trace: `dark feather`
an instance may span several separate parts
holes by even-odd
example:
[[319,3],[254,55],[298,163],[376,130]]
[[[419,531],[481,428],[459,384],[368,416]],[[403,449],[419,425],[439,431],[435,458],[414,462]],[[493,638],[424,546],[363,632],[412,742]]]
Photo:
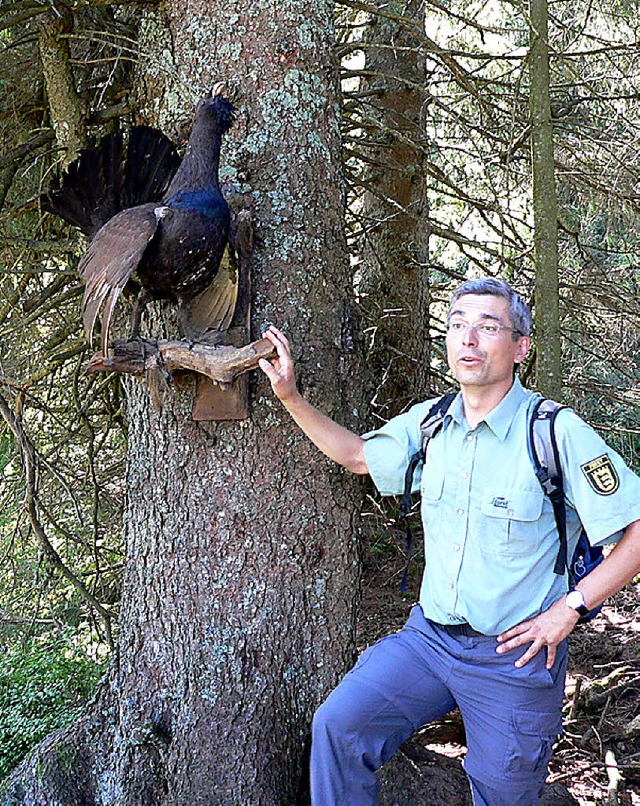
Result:
[[174,144],[161,132],[146,126],[137,126],[132,129],[129,136],[126,163],[124,159],[123,137],[120,131],[116,131],[103,138],[97,146],[82,150],[78,159],[70,164],[60,183],[56,183],[41,199],[41,208],[59,216],[89,237],[93,237],[99,229],[117,213],[132,206],[160,200],[176,172],[181,161]]
[[144,126],[138,126],[131,130],[124,173],[124,182],[121,197],[121,210],[163,198],[168,186],[180,165],[181,159],[174,144],[166,136],[154,129]]
[[58,215],[68,223],[79,228],[86,236],[92,237],[105,222],[122,209],[120,205],[120,197],[123,179],[123,144],[121,132],[117,131],[104,138],[97,147],[82,150],[77,160],[69,165],[60,185],[55,182],[49,192],[41,196],[41,205],[44,210]]

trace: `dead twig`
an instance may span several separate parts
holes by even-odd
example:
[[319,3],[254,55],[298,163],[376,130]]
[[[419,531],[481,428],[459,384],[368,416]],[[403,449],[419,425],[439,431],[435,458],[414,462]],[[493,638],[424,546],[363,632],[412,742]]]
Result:
[[609,781],[607,789],[607,806],[619,806],[618,790],[623,779],[620,773],[615,755],[612,750],[608,750],[605,754],[605,762],[606,770]]
[[33,530],[48,562],[62,574],[101,617],[105,628],[107,640],[112,649],[114,645],[111,628],[112,615],[91,593],[86,586],[66,565],[52,544],[41,522],[37,500],[38,478],[38,455],[34,446],[23,429],[21,421],[4,398],[0,395],[0,414],[13,434],[19,447],[26,483],[24,506]]

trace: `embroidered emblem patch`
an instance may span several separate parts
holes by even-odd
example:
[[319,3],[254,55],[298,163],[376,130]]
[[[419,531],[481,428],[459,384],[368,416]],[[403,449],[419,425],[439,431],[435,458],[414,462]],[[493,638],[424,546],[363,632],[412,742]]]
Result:
[[581,468],[590,486],[597,494],[606,496],[615,493],[619,487],[619,477],[608,455],[605,454],[582,465]]

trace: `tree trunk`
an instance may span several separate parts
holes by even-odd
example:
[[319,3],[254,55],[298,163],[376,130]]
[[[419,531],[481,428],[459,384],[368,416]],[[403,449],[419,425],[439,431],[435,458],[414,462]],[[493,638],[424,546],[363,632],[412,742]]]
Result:
[[[125,519],[126,559],[117,654],[97,696],[76,724],[45,741],[6,784],[0,804],[184,806],[199,804],[289,804],[305,800],[305,761],[312,713],[353,660],[354,621],[359,566],[356,537],[358,487],[349,476],[329,463],[303,438],[259,375],[253,382],[251,419],[233,423],[196,423],[191,419],[194,379],[178,379],[159,410],[154,409],[146,383],[126,380],[129,429]],[[221,78],[237,91],[238,119],[220,161],[252,206],[257,235],[253,269],[254,336],[265,319],[278,323],[296,344],[299,372],[307,397],[348,426],[357,427],[349,386],[359,371],[352,347],[349,270],[344,236],[336,71],[331,59],[332,19],[329,3],[237,3],[233,16],[220,0],[195,2],[172,2],[165,18],[153,12],[145,20],[144,67],[139,83],[141,116],[156,106],[165,125],[192,117],[194,99]]]
[[[363,81],[363,128],[367,134],[366,158],[369,168],[365,176],[367,191],[363,196],[361,213],[364,235],[361,290],[369,327],[374,327],[373,348],[374,363],[381,371],[382,380],[375,395],[376,412],[387,418],[432,392],[430,329],[429,247],[430,229],[426,221],[428,212],[426,143],[423,135],[422,110],[426,100],[426,81],[425,56],[416,37],[401,24],[387,18],[372,15],[366,36],[366,71],[374,74]],[[424,30],[424,4],[415,0],[402,6],[403,19],[415,19],[417,35]]]
[[538,388],[545,397],[560,399],[562,394],[561,341],[559,322],[559,293],[557,244],[558,218],[554,165],[554,143],[551,116],[547,0],[530,0],[531,42],[529,64],[534,227],[536,352],[536,382]]

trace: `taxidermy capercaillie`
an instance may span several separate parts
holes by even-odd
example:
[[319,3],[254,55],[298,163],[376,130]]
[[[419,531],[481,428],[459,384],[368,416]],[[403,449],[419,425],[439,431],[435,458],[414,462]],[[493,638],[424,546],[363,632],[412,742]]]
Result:
[[[113,310],[123,290],[139,292],[133,325],[136,334],[143,305],[151,299],[166,299],[179,302],[181,327],[188,338],[196,338],[206,330],[223,331],[229,326],[237,298],[237,278],[229,261],[223,258],[230,234],[231,213],[217,181],[222,137],[234,121],[234,105],[219,92],[199,102],[184,157],[181,162],[174,145],[164,134],[145,126],[132,129],[125,161],[122,136],[118,132],[106,137],[94,148],[86,149],[66,171],[59,186],[41,197],[42,208],[58,215],[92,239],[79,264],[86,285],[82,305],[84,328],[90,341],[97,316],[102,309],[102,353],[106,357]],[[191,302],[199,302],[196,308],[207,316],[207,322],[197,322],[189,311]],[[208,295],[207,305],[201,305],[202,294]]]

